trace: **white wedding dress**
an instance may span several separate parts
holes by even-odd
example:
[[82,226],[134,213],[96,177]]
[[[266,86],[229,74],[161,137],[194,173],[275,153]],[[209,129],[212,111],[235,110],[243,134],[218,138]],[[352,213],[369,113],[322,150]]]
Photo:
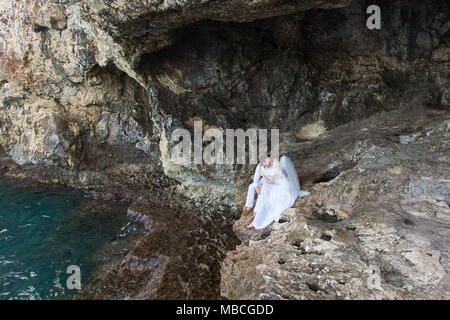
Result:
[[306,196],[310,194],[309,192],[301,190],[297,173],[293,164],[290,159],[285,156],[280,159],[278,170],[272,175],[276,177],[273,184],[265,183],[255,206],[254,211],[256,214],[255,218],[252,224],[255,229],[263,229],[274,221],[278,222],[285,210],[293,206],[297,198]]

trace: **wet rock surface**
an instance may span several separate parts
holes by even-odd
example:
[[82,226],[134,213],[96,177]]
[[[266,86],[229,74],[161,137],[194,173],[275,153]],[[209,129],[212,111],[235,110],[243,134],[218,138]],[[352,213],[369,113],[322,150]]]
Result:
[[219,285],[220,281],[220,265],[227,251],[233,249],[238,242],[231,228],[231,220],[219,215],[206,216],[184,210],[167,208],[159,208],[145,201],[141,201],[129,207],[128,215],[143,224],[145,232],[130,249],[126,256],[112,265],[108,265],[97,271],[96,276],[76,299],[220,299]]
[[[267,232],[250,234],[244,227],[250,222],[247,215],[233,225],[237,235],[243,243],[228,254],[222,265],[221,295],[236,299],[448,299],[450,284],[448,273],[450,253],[448,241],[450,235],[449,182],[449,111],[412,106],[401,110],[380,114],[360,122],[349,124],[331,131],[328,136],[310,142],[293,145],[289,156],[296,161],[300,177],[314,175],[311,171],[321,172],[353,160],[353,165],[328,182],[310,183],[303,187],[313,195],[297,200],[295,206],[284,213],[280,222],[269,226]],[[401,134],[416,137],[413,142],[405,145],[400,138]],[[380,287],[373,288],[375,271],[379,270]],[[314,161],[318,155],[324,162]]]

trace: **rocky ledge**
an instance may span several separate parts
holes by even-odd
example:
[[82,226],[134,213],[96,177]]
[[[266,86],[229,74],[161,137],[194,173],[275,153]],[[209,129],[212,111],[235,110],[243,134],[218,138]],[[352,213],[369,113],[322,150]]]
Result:
[[[450,6],[447,0],[377,0],[382,16],[382,29],[370,31],[366,26],[368,1],[358,0],[202,0],[59,0],[0,1],[0,173],[69,185],[90,192],[95,198],[141,204],[140,211],[148,228],[153,226],[152,213],[143,207],[165,206],[170,225],[178,226],[177,216],[187,229],[174,227],[172,234],[181,241],[177,234],[194,231],[198,219],[230,219],[240,210],[240,199],[249,182],[253,165],[177,165],[170,156],[178,141],[170,140],[174,130],[184,128],[193,134],[193,122],[201,121],[204,129],[279,129],[282,151],[288,151],[312,196],[298,201],[297,207],[285,214],[285,222],[251,235],[244,228],[246,216],[233,226],[243,244],[228,254],[222,268],[222,296],[233,298],[420,297],[446,297],[448,261],[446,229],[448,222],[448,124],[450,52]],[[165,296],[144,287],[126,287],[126,282],[159,287],[166,283],[178,283],[179,297],[212,297],[219,292],[202,296],[189,285],[163,280],[184,254],[166,248],[171,254],[145,249],[145,245],[154,246],[151,234],[160,234],[157,227],[120,263],[102,276],[89,296],[99,298],[102,280],[117,274],[122,279],[104,293],[111,297],[157,298]],[[218,247],[201,252],[219,252],[211,269],[218,275],[217,261],[223,258],[223,248],[231,249],[225,230],[212,228],[206,237]],[[369,267],[380,267],[383,292],[364,289]],[[187,248],[202,244],[203,236],[197,233]],[[173,212],[195,212],[184,217]],[[169,237],[166,242],[180,249]]]
[[89,284],[81,293],[77,295],[75,299],[220,299],[219,285],[220,281],[220,263],[224,258],[227,251],[233,249],[238,242],[231,229],[231,220],[218,214],[207,216],[185,210],[173,208],[162,208],[155,210],[154,205],[142,199],[128,208],[128,215],[133,219],[142,223],[145,229],[144,233],[129,249],[126,255],[112,263],[105,265],[98,269]]
[[[192,205],[206,211],[237,212],[237,201],[245,187],[252,166],[226,165],[179,165],[172,160],[171,153],[178,141],[171,141],[172,132],[183,127],[192,133],[194,120],[202,121],[204,128],[214,128],[223,132],[228,129],[279,129],[282,144],[288,148],[293,143],[310,139],[352,120],[363,119],[381,111],[396,109],[414,100],[420,103],[449,104],[449,3],[444,0],[423,1],[415,0],[377,1],[382,10],[383,27],[379,31],[366,28],[367,1],[335,0],[326,1],[312,0],[281,1],[277,0],[177,1],[67,0],[61,1],[34,0],[30,1],[0,1],[0,147],[19,166],[43,166],[43,177],[78,187],[87,188],[105,194],[105,198],[116,198],[128,190],[160,190],[165,194],[184,195]],[[115,195],[108,195],[111,186]]]
[[[280,221],[261,231],[250,231],[244,228],[251,220],[249,215],[241,217],[233,227],[242,242],[234,251],[228,252],[221,269],[221,295],[231,299],[450,299],[450,279],[448,275],[450,264],[450,180],[449,159],[450,113],[448,109],[412,106],[397,111],[384,113],[360,122],[345,125],[312,142],[293,144],[290,156],[297,162],[300,174],[308,181],[308,172],[315,171],[319,174],[304,187],[313,195],[298,200],[293,208],[287,210]],[[314,160],[318,157],[324,159],[322,163]],[[380,280],[377,286],[377,274]]]

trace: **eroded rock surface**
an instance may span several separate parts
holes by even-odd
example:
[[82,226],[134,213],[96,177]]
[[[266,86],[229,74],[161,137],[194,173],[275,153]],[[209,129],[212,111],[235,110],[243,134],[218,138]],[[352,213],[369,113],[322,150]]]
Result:
[[[313,195],[298,200],[293,208],[286,210],[280,222],[268,227],[269,233],[248,242],[245,228],[248,218],[244,217],[235,223],[236,233],[244,243],[228,253],[221,270],[221,292],[224,297],[242,299],[449,299],[450,285],[448,274],[450,259],[449,239],[450,235],[449,140],[450,132],[449,111],[410,106],[404,109],[375,116],[361,122],[349,124],[331,131],[328,135],[312,142],[304,142],[293,146],[289,155],[296,161],[300,176],[308,176],[312,169],[321,172],[339,167],[340,173],[327,181],[305,186]],[[380,287],[373,289],[374,279],[374,270],[380,270]],[[323,162],[314,161],[319,155]]]
[[[172,132],[180,127],[192,130],[192,121],[201,120],[205,127],[220,129],[279,128],[283,145],[314,139],[339,125],[385,110],[395,109],[415,99],[419,103],[448,104],[449,25],[447,1],[439,0],[423,2],[415,0],[379,1],[383,16],[383,29],[369,31],[366,26],[367,4],[363,1],[338,0],[330,1],[301,0],[295,1],[104,1],[100,0],[60,1],[0,1],[1,74],[0,145],[16,163],[58,167],[76,178],[53,177],[74,186],[88,187],[85,177],[96,171],[104,176],[103,183],[95,183],[95,189],[105,189],[121,179],[126,186],[157,186],[155,177],[168,176],[177,186],[166,193],[183,194],[202,210],[238,211],[236,204],[248,176],[249,166],[178,165],[171,160],[171,151],[176,143],[171,141]],[[115,176],[124,166],[140,179]]]
[[[288,150],[305,183],[316,186],[300,216],[311,215],[317,222],[344,224],[358,217],[364,202],[375,230],[402,226],[393,212],[407,212],[429,222],[417,234],[425,233],[423,243],[414,239],[420,251],[389,251],[386,259],[377,262],[387,279],[398,284],[387,291],[394,297],[418,296],[420,286],[429,288],[431,296],[441,296],[441,271],[433,269],[435,258],[429,248],[442,249],[445,239],[426,238],[431,230],[441,236],[448,216],[443,209],[447,200],[441,195],[447,183],[438,176],[446,176],[447,154],[437,155],[448,148],[436,132],[442,128],[446,112],[419,110],[418,116],[400,117],[395,111],[412,105],[445,108],[450,104],[449,83],[449,3],[445,0],[422,1],[416,0],[376,1],[382,11],[382,30],[366,29],[368,1],[334,0],[297,0],[293,1],[257,0],[195,1],[191,0],[145,1],[68,0],[60,1],[39,0],[17,1],[0,0],[0,169],[2,173],[20,177],[29,177],[45,182],[57,182],[84,189],[98,199],[132,202],[146,201],[149,206],[179,207],[230,216],[240,211],[243,193],[249,183],[253,165],[178,165],[170,157],[176,142],[170,140],[174,130],[186,127],[192,134],[194,121],[202,121],[204,128],[229,129],[280,129],[282,152]],[[133,252],[116,272],[136,281],[142,268],[155,276],[141,281],[157,288],[175,260],[172,255]],[[305,250],[329,250],[344,260],[346,256],[333,231],[305,220],[298,220],[312,230],[311,244],[301,237]],[[375,293],[363,290],[363,270],[368,264],[360,252],[353,254],[351,245],[348,257],[356,266],[350,275],[357,277],[341,296],[372,297]],[[256,284],[246,293],[233,288],[232,276],[238,279],[246,272],[236,271],[240,276],[225,272],[223,295],[232,297],[270,297],[257,294]],[[263,248],[277,232],[262,232],[263,242],[252,242],[260,237],[241,229],[246,222],[242,220],[234,227],[244,243]],[[348,235],[371,241],[385,230],[371,232],[356,221]],[[159,293],[136,287],[118,297],[157,297]],[[327,296],[315,281],[305,285],[312,291],[304,297],[318,298]],[[422,228],[414,217],[406,217],[404,229]],[[423,188],[423,194],[439,194],[439,202],[417,197]],[[400,261],[405,258],[419,267],[407,269]],[[354,120],[369,127],[361,127],[356,137]],[[383,239],[391,237],[402,246],[405,241],[386,233]],[[433,276],[423,278],[419,273],[426,268]],[[159,225],[149,220],[144,223],[148,229]],[[392,119],[380,115],[392,110]],[[401,209],[392,209],[388,203],[401,205]],[[273,290],[271,297],[284,297]],[[126,287],[123,281],[114,288]],[[108,295],[118,294],[112,288]],[[438,123],[436,114],[444,118]],[[336,291],[329,289],[330,298]]]
[[183,210],[167,208],[156,208],[149,203],[142,201],[131,206],[128,210],[128,215],[141,222],[146,230],[145,234],[133,244],[126,256],[112,264],[104,266],[95,272],[94,278],[76,299],[219,299],[220,263],[224,258],[227,251],[233,249],[238,242],[231,229],[231,220],[217,214],[209,216]]

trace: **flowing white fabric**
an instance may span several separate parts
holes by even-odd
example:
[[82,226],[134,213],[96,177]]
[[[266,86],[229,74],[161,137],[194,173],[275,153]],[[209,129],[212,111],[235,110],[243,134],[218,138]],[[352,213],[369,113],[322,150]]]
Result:
[[296,192],[299,197],[303,197],[311,194],[307,191],[301,190],[301,188],[297,172],[291,160],[286,156],[282,156],[280,160],[280,163],[279,168],[283,173],[284,177],[286,177],[289,188],[293,189]]
[[254,211],[256,214],[255,218],[252,224],[256,229],[263,229],[274,221],[278,222],[285,210],[293,206],[298,196],[302,197],[310,194],[309,192],[301,190],[298,176],[292,163],[289,158],[283,156],[280,161],[280,165],[274,174],[275,179],[272,184],[264,183],[259,197],[258,198]]

